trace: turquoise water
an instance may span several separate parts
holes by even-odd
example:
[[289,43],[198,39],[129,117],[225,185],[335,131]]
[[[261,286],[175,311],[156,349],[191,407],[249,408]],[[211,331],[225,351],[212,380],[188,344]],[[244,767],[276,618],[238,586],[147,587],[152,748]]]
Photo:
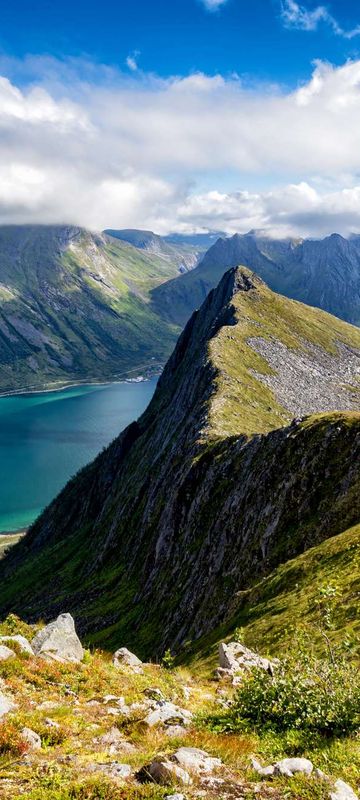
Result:
[[0,398],[0,532],[17,530],[28,526],[78,469],[87,463],[129,423],[141,414],[152,397],[156,384],[156,378],[142,383],[122,383],[99,386],[82,386],[55,392]]

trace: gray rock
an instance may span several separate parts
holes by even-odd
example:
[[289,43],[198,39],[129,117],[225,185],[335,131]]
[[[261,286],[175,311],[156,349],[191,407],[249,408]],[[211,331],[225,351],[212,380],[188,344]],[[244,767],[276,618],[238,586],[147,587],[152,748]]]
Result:
[[16,704],[11,697],[4,694],[0,691],[0,719],[17,708]]
[[134,654],[130,652],[127,648],[124,647],[119,649],[114,653],[113,659],[113,663],[116,668],[125,666],[135,673],[142,674],[143,672],[143,665],[140,659]]
[[338,779],[335,783],[334,787],[335,791],[330,793],[330,800],[358,800],[358,797],[350,786],[340,779]]
[[145,722],[151,727],[158,724],[179,725],[186,726],[190,724],[192,717],[192,713],[169,702],[165,701],[159,701],[154,708],[145,718]]
[[29,728],[25,727],[21,731],[21,735],[22,739],[26,742],[30,749],[34,751],[41,749],[42,745],[40,736],[36,732]]
[[10,636],[0,636],[0,644],[5,644],[11,647],[11,643],[14,642],[18,645],[21,651],[22,652],[33,656],[34,654],[33,650],[30,644],[26,638],[21,635],[18,634]]
[[107,771],[110,776],[115,778],[126,779],[130,777],[132,772],[132,769],[130,765],[116,762],[112,763]]
[[306,775],[310,775],[313,771],[313,765],[311,761],[305,758],[285,758],[275,763],[274,768],[274,774],[283,776],[287,777],[291,777],[297,773],[301,773]]
[[124,780],[130,777],[132,772],[130,765],[121,763],[114,761],[114,762],[102,764],[94,764],[91,769],[96,772],[101,772],[110,777],[111,778]]
[[313,771],[313,766],[312,762],[304,758],[286,758],[266,767],[262,767],[256,759],[252,758],[251,761],[253,769],[262,777],[266,777],[274,775],[279,775],[287,777],[291,777],[298,772],[309,776]]
[[180,747],[171,758],[185,770],[200,775],[204,773],[211,773],[222,765],[221,759],[212,757],[204,751],[193,747]]
[[255,771],[262,777],[266,777],[274,775],[274,766],[270,765],[266,767],[262,767],[260,763],[254,758],[252,758],[251,761],[252,766]]
[[243,645],[237,642],[230,642],[229,644],[221,643],[219,647],[219,657],[220,669],[229,670],[232,675],[236,672],[243,671],[248,671],[254,668],[259,668],[271,673],[273,672],[273,662],[266,658],[260,656]]
[[84,655],[84,651],[75,630],[74,620],[71,615],[66,613],[61,615],[54,621],[38,632],[32,641],[31,645],[35,654],[48,660],[63,662],[78,663],[82,661]]
[[166,795],[164,800],[185,800],[185,796],[184,795],[179,793],[174,793],[176,794]]
[[144,690],[143,693],[148,698],[155,701],[160,701],[165,700],[164,694],[163,693],[159,688],[149,687]]
[[185,785],[192,785],[192,780],[188,772],[175,763],[166,758],[159,760],[155,760],[144,770],[145,776],[148,775],[152,780],[161,785],[171,785],[174,783],[179,783]]
[[4,645],[0,645],[0,661],[5,661],[16,656],[13,650]]
[[165,734],[170,738],[177,738],[185,736],[187,732],[185,727],[184,727],[180,725],[166,725],[165,730]]

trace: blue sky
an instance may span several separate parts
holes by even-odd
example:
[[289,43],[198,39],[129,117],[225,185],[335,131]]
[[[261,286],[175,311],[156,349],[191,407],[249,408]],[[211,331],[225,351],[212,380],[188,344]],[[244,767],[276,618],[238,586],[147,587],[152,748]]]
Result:
[[[226,74],[234,72],[262,80],[279,81],[291,85],[308,78],[312,61],[317,58],[341,65],[347,57],[356,58],[360,52],[360,37],[349,40],[334,33],[327,23],[320,21],[316,29],[308,32],[284,26],[281,0],[228,0],[210,12],[206,10],[206,3],[196,0],[92,0],[64,0],[60,3],[50,0],[15,0],[2,4],[0,42],[3,53],[22,58],[29,53],[48,54],[61,58],[68,56],[85,56],[94,61],[123,68],[129,54],[139,52],[138,62],[141,69],[164,76],[183,75],[196,71]],[[352,0],[338,0],[329,7],[334,17],[346,31],[354,29],[360,20],[358,4]],[[309,2],[305,6],[310,12],[318,7],[319,3]]]
[[291,0],[116,0],[89,1],[15,0],[1,8],[0,55],[0,222],[70,222],[98,229],[106,227],[149,227],[159,232],[217,230],[232,232],[258,228],[274,236],[322,236],[335,230],[343,233],[360,232],[360,9],[350,0],[328,4]]

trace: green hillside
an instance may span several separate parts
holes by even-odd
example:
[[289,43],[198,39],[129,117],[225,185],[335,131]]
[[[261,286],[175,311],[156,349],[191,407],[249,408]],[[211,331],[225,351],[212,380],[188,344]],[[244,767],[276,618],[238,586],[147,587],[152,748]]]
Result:
[[271,573],[248,589],[236,593],[228,610],[228,619],[208,636],[199,639],[195,645],[182,653],[181,660],[191,664],[191,668],[206,674],[218,664],[218,644],[222,641],[231,640],[237,630],[241,629],[242,640],[251,648],[264,654],[279,655],[291,648],[295,632],[302,630],[311,634],[311,640],[320,651],[324,646],[320,624],[326,597],[330,600],[332,613],[331,624],[328,634],[332,643],[348,641],[355,649],[356,656],[360,659],[360,623],[358,611],[360,596],[360,525],[358,524],[310,549],[278,567]]
[[126,243],[70,226],[1,226],[0,234],[0,391],[34,388],[81,380],[108,379],[162,365],[172,350],[179,329],[165,322],[150,308],[149,291],[178,272],[176,263],[164,260],[151,253],[142,252]]

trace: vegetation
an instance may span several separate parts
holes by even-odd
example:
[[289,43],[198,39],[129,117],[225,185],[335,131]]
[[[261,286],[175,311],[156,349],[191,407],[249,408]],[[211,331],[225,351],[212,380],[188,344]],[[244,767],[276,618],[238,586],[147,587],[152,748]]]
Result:
[[167,323],[150,307],[150,290],[178,272],[176,263],[151,253],[142,252],[126,243],[70,226],[2,226],[0,230],[0,291],[2,303],[0,319],[1,338],[0,353],[0,391],[49,387],[72,381],[103,379],[137,373],[150,368],[162,366],[173,348],[179,329]]
[[[305,755],[332,778],[342,777],[356,788],[360,770],[360,746],[354,730],[359,721],[349,710],[347,726],[340,726],[336,737],[334,725],[319,728],[318,721],[325,719],[321,676],[317,673],[318,667],[333,681],[329,660],[305,659],[306,649],[298,662],[295,658],[280,667],[274,679],[277,693],[275,705],[270,695],[271,677],[257,672],[237,689],[214,680],[212,669],[199,677],[198,670],[177,667],[170,670],[155,664],[145,665],[143,675],[114,667],[108,654],[97,651],[87,652],[83,664],[62,664],[20,655],[0,664],[1,687],[16,697],[17,708],[0,722],[0,797],[9,800],[151,800],[160,800],[173,791],[184,791],[174,780],[173,786],[161,787],[149,780],[141,785],[135,780],[139,769],[159,755],[170,755],[180,746],[198,747],[223,761],[224,767],[219,773],[230,796],[279,800],[329,800],[329,785],[316,779],[299,776],[291,779],[273,778],[260,781],[250,765],[252,755],[266,765],[286,756]],[[165,698],[195,714],[193,724],[179,736],[175,733],[169,737],[163,727],[148,728],[144,723],[144,690],[161,690]],[[301,662],[303,671],[317,681],[313,696],[318,698],[318,707],[312,701],[307,707],[317,725],[309,725],[307,715],[300,724],[294,724],[286,701],[286,691],[296,689],[290,670]],[[26,633],[30,639],[36,629],[11,616],[0,628],[0,633]],[[114,761],[131,765],[132,776],[124,782],[105,774]],[[129,748],[114,754],[103,737],[116,727],[121,734],[121,740]],[[41,737],[41,750],[33,750],[21,735],[25,725]],[[138,703],[137,710],[126,716],[113,714],[118,697],[123,697],[127,706]],[[186,791],[187,800],[194,800],[205,786],[199,777]],[[349,686],[334,682],[333,709],[337,698],[344,697]],[[220,787],[206,785],[206,796],[215,800]],[[347,674],[345,662],[337,651],[335,657],[343,676]],[[274,710],[279,703],[279,715],[270,719],[269,708]],[[280,708],[288,714],[280,725]],[[306,681],[302,678],[302,688],[308,701]],[[261,708],[262,719],[256,716],[255,707]],[[332,719],[329,702],[326,719]],[[285,691],[279,689],[285,675]],[[358,680],[357,675],[352,692],[354,697]],[[342,712],[339,701],[337,720]]]

